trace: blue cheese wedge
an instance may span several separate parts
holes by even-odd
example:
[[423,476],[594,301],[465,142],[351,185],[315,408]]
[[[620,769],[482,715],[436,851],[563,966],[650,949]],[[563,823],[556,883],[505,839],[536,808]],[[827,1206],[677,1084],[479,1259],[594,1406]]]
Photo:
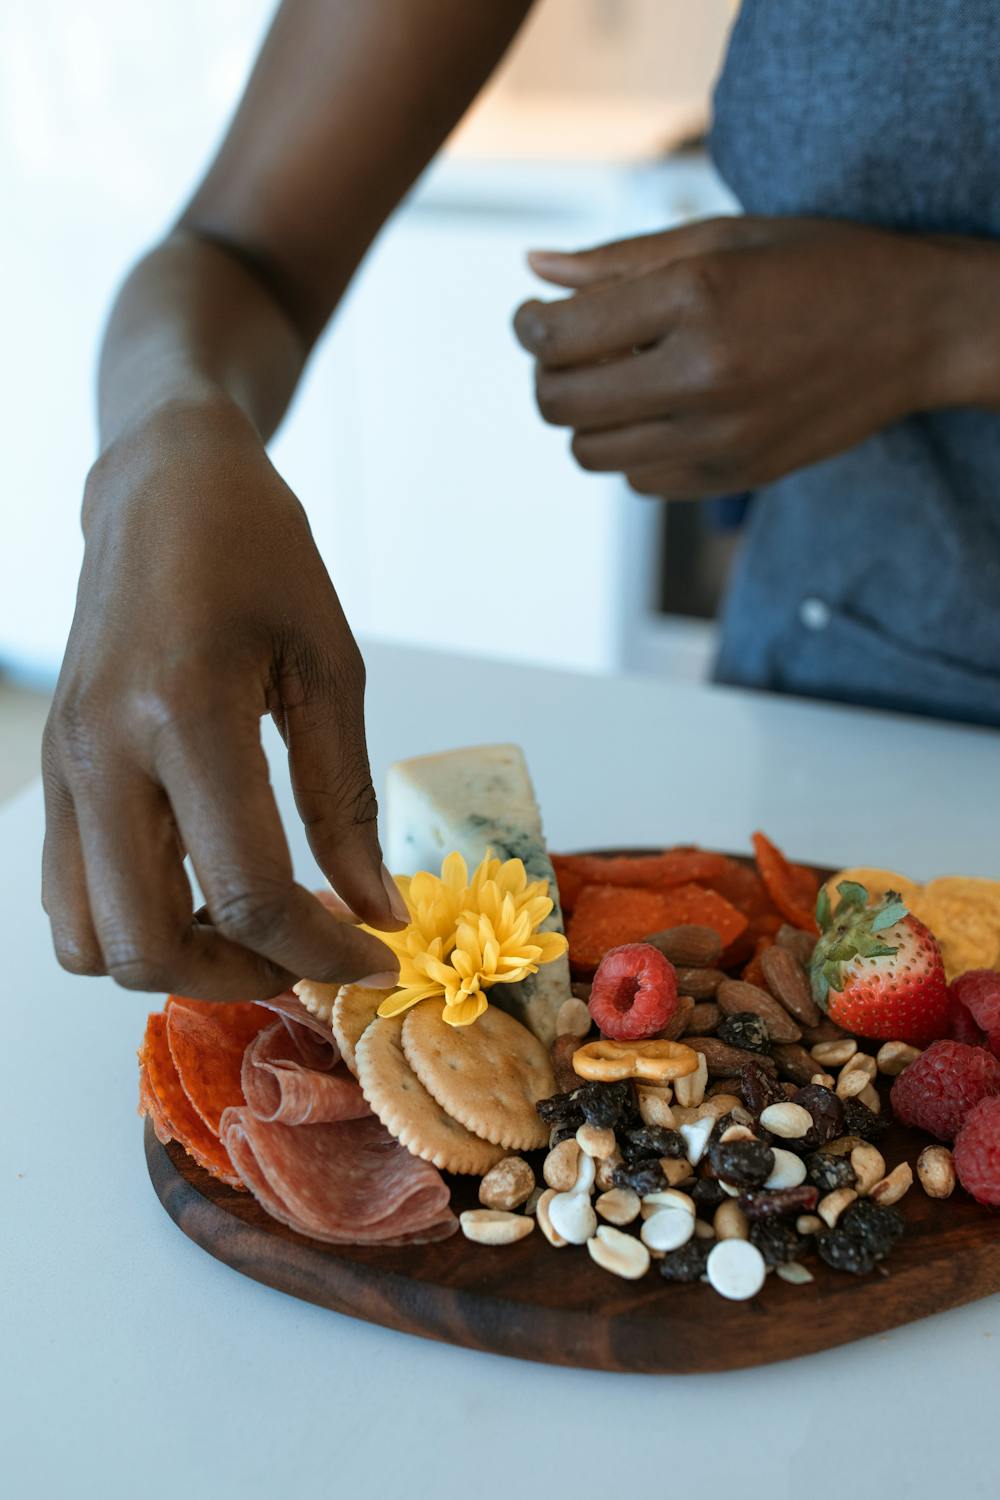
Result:
[[[523,752],[513,744],[469,748],[405,760],[390,767],[387,782],[387,849],[389,866],[396,874],[412,874],[421,869],[438,873],[445,855],[458,850],[472,871],[489,849],[499,859],[521,858],[531,880],[547,880],[554,908],[544,928],[563,933],[563,920],[553,868],[546,849],[539,810]],[[568,961],[563,955],[517,985],[494,985],[488,998],[522,1022],[547,1046],[555,1038],[557,1010],[571,994]]]

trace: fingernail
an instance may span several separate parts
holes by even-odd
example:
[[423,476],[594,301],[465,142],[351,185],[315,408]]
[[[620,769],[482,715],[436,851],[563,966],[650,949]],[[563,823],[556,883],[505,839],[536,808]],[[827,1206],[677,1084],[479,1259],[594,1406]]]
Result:
[[391,912],[396,919],[409,925],[411,918],[404,899],[387,867],[382,863],[382,881],[388,897]]
[[527,251],[527,260],[532,263],[539,261],[562,261],[573,258],[573,252],[561,252],[552,250],[539,249]]
[[353,982],[359,987],[377,989],[391,989],[398,986],[399,976],[398,971],[393,970],[369,975]]

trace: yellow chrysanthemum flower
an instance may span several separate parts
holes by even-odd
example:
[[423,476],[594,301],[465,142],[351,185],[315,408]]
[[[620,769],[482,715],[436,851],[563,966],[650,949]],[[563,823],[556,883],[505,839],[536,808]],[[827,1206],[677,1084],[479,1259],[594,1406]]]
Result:
[[456,852],[444,859],[440,877],[427,872],[395,879],[412,920],[400,933],[374,933],[395,953],[400,965],[399,988],[380,1006],[379,1016],[393,1016],[426,999],[442,998],[444,1020],[455,1027],[471,1024],[487,1009],[486,991],[495,984],[518,982],[567,951],[563,934],[537,931],[553,909],[546,880],[530,882],[522,860],[500,861],[488,852],[469,880],[466,861]]

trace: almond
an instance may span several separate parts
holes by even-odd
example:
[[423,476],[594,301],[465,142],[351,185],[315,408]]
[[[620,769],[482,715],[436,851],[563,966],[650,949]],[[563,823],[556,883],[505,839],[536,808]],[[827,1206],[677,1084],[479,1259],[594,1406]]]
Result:
[[761,988],[744,981],[727,979],[717,988],[716,1001],[723,1012],[728,1015],[751,1012],[759,1017],[766,1025],[772,1042],[797,1042],[801,1036],[801,1031],[790,1016],[774,998]]
[[785,923],[778,930],[775,939],[777,945],[790,951],[804,967],[808,967],[812,957],[816,942],[816,937],[809,933]]
[[817,1071],[816,1060],[798,1043],[777,1043],[772,1046],[772,1054],[778,1066],[779,1075],[800,1086],[810,1084]]
[[695,1002],[689,995],[681,994],[678,998],[677,1006],[667,1025],[657,1034],[657,1039],[666,1040],[678,1040],[685,1032],[687,1028],[695,1007]]
[[751,1062],[755,1063],[773,1076],[777,1072],[775,1062],[766,1055],[730,1046],[713,1037],[690,1036],[686,1039],[684,1045],[702,1054],[706,1060],[709,1076],[714,1077],[723,1076],[729,1078],[739,1073],[740,1069]]
[[687,1022],[685,1035],[710,1035],[715,1031],[721,1020],[722,1012],[717,1003],[706,1001],[695,1004]]
[[726,980],[724,971],[712,968],[702,968],[682,967],[677,969],[676,974],[678,992],[691,995],[696,1001],[704,1001],[713,999],[720,984]]
[[812,996],[810,983],[805,969],[793,953],[786,948],[774,945],[761,954],[761,965],[765,980],[772,993],[798,1022],[806,1026],[815,1026],[821,1021],[822,1015]]
[[700,925],[684,924],[657,932],[647,936],[644,941],[659,949],[675,966],[686,968],[691,967],[706,968],[717,964],[722,948],[720,936],[714,929]]

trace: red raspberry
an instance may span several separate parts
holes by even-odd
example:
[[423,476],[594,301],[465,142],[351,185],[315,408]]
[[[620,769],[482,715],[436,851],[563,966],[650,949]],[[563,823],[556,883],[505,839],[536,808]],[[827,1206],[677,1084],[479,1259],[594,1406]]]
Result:
[[953,994],[953,986],[949,988],[948,1011],[948,1033],[950,1038],[968,1045],[981,1046],[985,1045],[986,1039],[985,1035],[977,1024],[968,1008]]
[[591,1015],[603,1036],[618,1040],[634,1041],[654,1037],[666,1026],[677,1008],[677,986],[675,969],[660,951],[648,944],[636,943],[612,948],[605,955],[596,971],[588,1004]]
[[981,1204],[1000,1206],[1000,1097],[993,1096],[983,1099],[969,1111],[955,1144],[953,1155],[956,1172],[963,1187]]
[[1000,1093],[1000,1061],[983,1048],[949,1040],[932,1043],[896,1080],[891,1091],[892,1108],[901,1123],[918,1127],[943,1140],[954,1140],[968,1111],[983,1098]]
[[[949,998],[966,1009],[973,1025],[980,1030],[980,1043],[989,1046],[995,1055],[1000,1056],[1000,972],[988,969],[969,971],[955,979],[949,987]],[[963,1040],[971,1039],[963,1036]]]

